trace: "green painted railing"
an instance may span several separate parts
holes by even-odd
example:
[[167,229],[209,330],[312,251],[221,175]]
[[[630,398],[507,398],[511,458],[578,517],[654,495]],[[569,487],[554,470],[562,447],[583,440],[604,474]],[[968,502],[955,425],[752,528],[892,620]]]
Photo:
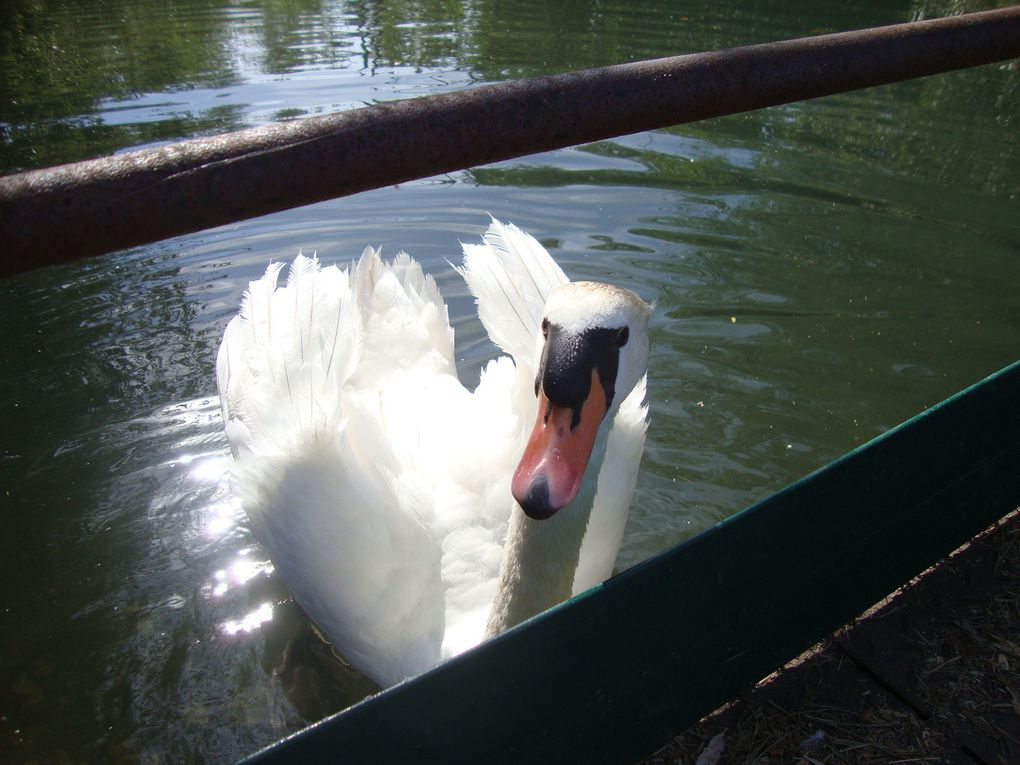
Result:
[[704,716],[851,619],[1020,504],[1020,365],[1019,361],[697,537],[634,568],[470,652],[299,733],[252,757],[251,763],[498,763],[627,762],[654,750],[674,732]]

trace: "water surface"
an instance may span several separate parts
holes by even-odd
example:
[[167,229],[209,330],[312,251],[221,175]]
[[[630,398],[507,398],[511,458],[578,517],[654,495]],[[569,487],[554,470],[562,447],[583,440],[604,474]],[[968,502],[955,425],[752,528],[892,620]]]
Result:
[[[340,665],[304,622],[247,526],[226,479],[228,457],[213,383],[215,350],[245,286],[272,260],[315,250],[323,260],[347,262],[367,244],[410,251],[435,275],[450,305],[462,374],[471,381],[492,354],[463,285],[446,263],[486,228],[489,213],[521,225],[543,241],[571,277],[614,280],[657,302],[652,324],[649,442],[619,568],[689,537],[1015,359],[1020,327],[1020,161],[1017,63],[1013,62],[547,153],[290,211],[3,281],[2,440],[0,454],[5,531],[0,542],[0,731],[5,761],[229,762],[364,695],[372,688]],[[389,2],[282,0],[164,2],[13,0],[0,11],[0,169],[9,172],[200,135],[512,78],[973,10],[971,3],[675,3]]]

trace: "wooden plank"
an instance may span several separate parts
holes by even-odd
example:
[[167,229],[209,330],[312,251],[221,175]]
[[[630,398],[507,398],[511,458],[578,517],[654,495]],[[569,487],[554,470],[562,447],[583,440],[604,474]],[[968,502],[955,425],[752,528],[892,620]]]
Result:
[[1020,504],[1020,361],[695,538],[620,575],[601,586],[441,666],[312,727],[255,756],[251,762],[551,762],[555,761],[622,762],[649,752],[676,729],[697,720],[843,624]]
[[1020,719],[1013,713],[1008,679],[996,667],[997,660],[1008,663],[1020,659],[1009,639],[1009,624],[1001,615],[1006,609],[991,607],[989,593],[1001,593],[1017,582],[1020,568],[1009,566],[1013,556],[1004,553],[1020,536],[1020,517],[1015,513],[994,530],[973,541],[965,550],[926,575],[917,587],[913,585],[838,637],[834,644],[888,690],[914,709],[940,735],[950,739],[958,749],[973,753],[981,763],[1020,763]]

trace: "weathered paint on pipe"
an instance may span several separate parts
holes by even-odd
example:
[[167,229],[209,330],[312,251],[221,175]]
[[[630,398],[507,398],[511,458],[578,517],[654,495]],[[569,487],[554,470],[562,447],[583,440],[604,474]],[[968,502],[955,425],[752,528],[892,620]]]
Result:
[[0,178],[0,276],[141,244],[310,203],[509,158],[622,135],[1020,57],[1020,5],[1006,9],[627,64],[482,87],[455,93],[379,104],[370,107],[199,139]]

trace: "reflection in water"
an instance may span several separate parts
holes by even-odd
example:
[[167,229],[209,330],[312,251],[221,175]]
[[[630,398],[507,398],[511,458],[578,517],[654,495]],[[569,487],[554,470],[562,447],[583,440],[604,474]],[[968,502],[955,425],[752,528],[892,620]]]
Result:
[[237,620],[229,620],[220,626],[224,635],[232,636],[240,632],[250,633],[256,630],[262,625],[272,619],[273,615],[273,605],[270,603],[265,603],[254,610]]
[[[658,303],[652,326],[649,441],[619,567],[624,568],[760,498],[1014,359],[1020,320],[1016,177],[1020,176],[1015,97],[1020,69],[1007,63],[520,159],[244,222],[99,260],[27,274],[2,283],[4,429],[0,433],[0,469],[5,523],[0,545],[0,667],[2,752],[13,761],[228,762],[377,690],[334,656],[281,586],[229,488],[230,460],[213,385],[215,346],[248,281],[261,275],[268,260],[316,250],[325,262],[355,258],[367,244],[410,251],[438,280],[457,333],[457,362],[472,375],[493,353],[462,284],[445,262],[486,227],[488,211],[538,235],[572,277],[615,281]],[[942,14],[957,3],[914,3],[897,15],[884,4],[687,4],[681,17],[673,3],[570,3],[263,1],[245,3],[13,0],[0,4],[0,169],[32,167],[169,139],[524,75]]]
[[[203,516],[201,521],[202,533],[197,540],[199,549],[208,546],[223,549],[231,537],[238,537],[237,527],[244,523],[239,501],[230,489],[228,477],[233,457],[221,450],[217,452],[202,451],[195,453],[183,451],[162,467],[179,472],[180,478],[173,491],[152,499],[153,507],[174,503],[180,505],[182,495],[195,497],[194,512]],[[195,431],[202,426],[211,426],[217,435],[221,429],[218,398],[213,397],[165,407],[153,416],[152,421],[170,423],[161,428],[162,435],[175,438],[176,445],[183,449],[203,446],[207,438]],[[270,560],[253,559],[254,549],[243,546],[225,567],[216,570],[200,591],[208,598],[221,599],[233,590],[245,587],[256,576],[271,576],[275,570]],[[273,619],[273,603],[265,602],[235,618],[229,618],[218,625],[218,632],[227,636],[254,632]]]
[[232,588],[244,584],[258,574],[272,575],[273,567],[270,561],[251,561],[248,557],[250,549],[244,549],[239,552],[239,557],[226,569],[220,569],[214,573],[215,584],[211,589],[210,594],[215,597],[221,597]]

